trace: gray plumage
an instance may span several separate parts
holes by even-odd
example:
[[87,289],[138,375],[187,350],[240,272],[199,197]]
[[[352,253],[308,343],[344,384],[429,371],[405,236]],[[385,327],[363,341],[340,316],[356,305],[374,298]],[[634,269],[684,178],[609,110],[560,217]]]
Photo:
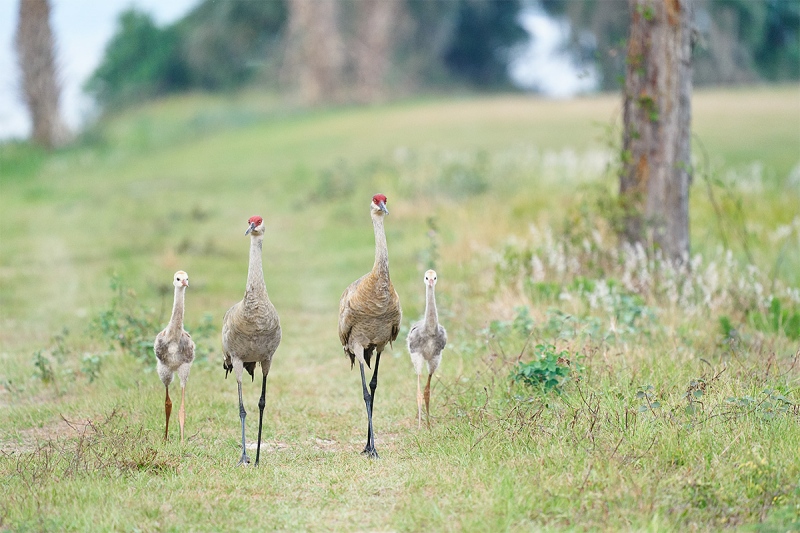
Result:
[[166,389],[165,408],[165,431],[164,440],[168,439],[168,428],[172,405],[169,393],[169,386],[177,372],[181,386],[181,405],[179,411],[179,418],[181,443],[184,439],[185,407],[185,389],[194,357],[195,347],[190,335],[183,328],[185,291],[188,286],[188,274],[183,271],[177,271],[173,277],[174,293],[174,302],[170,321],[167,327],[158,334],[154,343],[154,351],[157,358],[157,372]]
[[[426,300],[425,317],[412,326],[407,337],[407,345],[415,371],[418,377],[417,397],[418,409],[418,427],[421,427],[421,408],[423,397],[425,403],[428,427],[430,428],[429,404],[430,398],[430,384],[432,376],[440,364],[443,350],[447,342],[447,336],[445,328],[439,324],[435,296],[435,286],[437,282],[437,275],[435,271],[429,269],[425,274],[424,279],[426,290]],[[427,363],[428,379],[423,395],[420,388],[420,376]]]
[[239,398],[239,405],[242,433],[242,454],[240,465],[249,463],[245,445],[245,412],[242,397],[242,375],[244,369],[253,377],[256,364],[260,363],[262,371],[262,391],[259,403],[260,412],[256,464],[259,462],[266,382],[271,365],[272,358],[281,341],[281,331],[279,317],[269,298],[264,281],[262,262],[262,246],[265,227],[261,217],[253,216],[249,221],[249,227],[245,235],[251,234],[250,256],[246,289],[244,298],[232,306],[224,315],[222,328],[223,364],[226,373],[225,378],[231,371],[236,375]]

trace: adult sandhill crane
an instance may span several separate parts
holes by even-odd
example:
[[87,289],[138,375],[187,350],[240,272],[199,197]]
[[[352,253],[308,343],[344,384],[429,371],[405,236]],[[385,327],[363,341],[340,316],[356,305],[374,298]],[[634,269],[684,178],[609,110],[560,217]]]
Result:
[[[391,282],[389,272],[388,252],[384,228],[384,216],[389,213],[386,207],[387,197],[377,193],[372,199],[370,208],[375,238],[375,260],[372,270],[348,286],[341,296],[339,312],[339,336],[345,352],[351,360],[351,369],[357,359],[360,367],[363,394],[368,418],[368,428],[367,443],[362,453],[371,458],[379,458],[375,447],[372,416],[375,392],[377,385],[380,356],[386,344],[395,340],[398,334],[402,313],[398,296]],[[368,392],[364,369],[365,363],[369,368],[373,351],[375,355],[375,366]]]
[[265,228],[262,217],[254,216],[248,220],[249,226],[245,233],[251,237],[247,283],[244,298],[229,309],[224,316],[222,331],[222,341],[224,356],[223,366],[226,372],[225,377],[233,370],[237,380],[242,437],[242,455],[238,464],[249,464],[250,460],[246,453],[245,440],[245,412],[242,396],[242,375],[245,368],[253,379],[256,363],[260,363],[262,372],[262,385],[259,403],[259,418],[257,448],[255,466],[259,464],[266,383],[273,355],[281,342],[281,331],[279,317],[267,294],[262,267],[262,245]]
[[168,439],[168,430],[172,404],[169,394],[169,387],[177,371],[181,386],[181,403],[179,411],[179,419],[181,442],[184,442],[185,402],[185,389],[194,357],[195,345],[190,336],[183,328],[185,291],[189,284],[187,272],[179,271],[174,274],[173,280],[174,290],[174,300],[172,313],[170,321],[166,328],[157,335],[154,344],[154,351],[157,358],[157,372],[166,389],[165,410],[166,422],[165,426],[164,441]]
[[415,323],[410,330],[407,337],[407,343],[412,362],[418,377],[417,397],[418,411],[418,429],[421,425],[421,406],[423,398],[420,388],[420,377],[424,363],[427,363],[428,373],[427,383],[424,392],[427,425],[430,430],[429,402],[430,398],[430,383],[433,374],[440,364],[442,353],[447,341],[447,336],[445,328],[439,324],[435,298],[435,286],[437,282],[437,274],[433,269],[425,272],[424,279],[426,290],[426,302],[424,319]]

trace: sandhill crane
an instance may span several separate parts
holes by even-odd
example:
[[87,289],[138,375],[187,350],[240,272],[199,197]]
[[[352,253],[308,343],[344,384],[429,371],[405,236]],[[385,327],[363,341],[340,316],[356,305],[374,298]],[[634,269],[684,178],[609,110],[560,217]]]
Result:
[[[357,359],[360,367],[363,395],[366,407],[368,422],[367,443],[362,453],[372,458],[379,458],[375,446],[372,420],[374,396],[377,385],[379,363],[381,354],[386,344],[395,340],[398,334],[402,314],[398,295],[392,285],[389,274],[388,252],[384,228],[384,216],[389,213],[386,207],[387,197],[377,193],[372,199],[370,208],[375,238],[375,260],[372,270],[348,286],[342,294],[339,311],[339,336],[345,352],[351,359],[351,369]],[[368,392],[363,364],[370,366],[371,355],[375,351],[375,366]]]
[[181,442],[184,442],[185,402],[185,389],[194,357],[195,345],[190,336],[183,328],[185,291],[189,284],[187,272],[179,271],[174,274],[173,280],[174,290],[174,300],[172,314],[168,326],[157,335],[154,344],[154,351],[157,358],[157,372],[166,389],[165,410],[166,422],[165,426],[164,441],[168,439],[168,430],[172,404],[169,394],[169,387],[177,371],[181,386],[181,403],[179,411],[179,418]]
[[259,419],[257,448],[255,466],[259,463],[266,384],[272,358],[281,340],[281,331],[279,317],[267,294],[262,267],[262,245],[265,228],[262,217],[254,216],[248,220],[249,226],[245,233],[251,237],[248,274],[244,298],[229,309],[224,316],[222,331],[222,341],[224,356],[223,366],[226,372],[225,377],[233,370],[237,380],[242,437],[242,455],[238,464],[249,464],[250,460],[246,453],[245,440],[245,412],[242,396],[242,375],[245,368],[253,379],[256,363],[260,363],[262,372],[262,385],[259,403]]
[[423,398],[420,388],[420,377],[424,363],[427,363],[428,371],[428,378],[424,393],[427,425],[430,430],[429,402],[430,398],[430,386],[432,375],[440,364],[442,353],[447,341],[447,336],[445,328],[439,324],[435,298],[435,286],[437,282],[437,274],[433,269],[425,272],[424,279],[426,290],[425,318],[415,323],[410,330],[407,337],[407,345],[418,379],[417,395],[418,413],[418,429],[421,425],[421,406]]

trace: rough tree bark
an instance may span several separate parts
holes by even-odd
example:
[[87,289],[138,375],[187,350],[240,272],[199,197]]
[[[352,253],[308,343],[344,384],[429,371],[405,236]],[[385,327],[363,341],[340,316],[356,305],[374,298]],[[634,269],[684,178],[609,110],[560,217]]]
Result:
[[689,224],[688,205],[691,176],[690,134],[691,112],[691,23],[693,0],[629,0],[631,17],[624,96],[624,111],[623,166],[620,178],[620,195],[626,212],[625,235],[630,242],[642,242],[651,238],[667,259],[683,261],[689,254]]
[[344,46],[339,25],[340,7],[339,0],[288,0],[289,14],[285,72],[291,83],[297,86],[303,101],[313,104],[325,101],[335,101],[340,98],[342,74],[344,63]]
[[53,36],[50,26],[50,6],[48,0],[20,0],[18,25],[15,42],[22,76],[22,88],[23,96],[32,120],[32,137],[35,142],[50,149],[63,144],[68,140],[68,132],[59,111],[60,86],[57,78]]
[[401,7],[400,0],[359,0],[356,4],[358,9],[355,41],[351,48],[354,56],[355,76],[356,85],[354,89],[355,98],[360,102],[367,103],[378,101],[385,97],[386,87],[386,76],[391,64],[395,32]]

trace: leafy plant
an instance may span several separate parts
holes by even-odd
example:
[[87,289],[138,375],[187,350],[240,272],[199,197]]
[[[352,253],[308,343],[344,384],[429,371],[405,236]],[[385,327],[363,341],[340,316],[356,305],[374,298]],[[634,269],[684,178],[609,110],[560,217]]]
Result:
[[103,361],[103,355],[95,353],[87,353],[83,355],[81,362],[81,372],[86,375],[90,383],[94,382],[99,377]]
[[640,412],[653,411],[661,408],[661,403],[656,398],[655,390],[653,385],[649,384],[638,387],[636,394],[636,398],[644,402],[639,406],[638,411]]
[[513,382],[521,382],[528,387],[541,387],[545,392],[554,391],[560,394],[564,385],[570,378],[573,371],[579,372],[583,369],[569,359],[570,355],[568,351],[564,350],[557,352],[555,346],[548,344],[537,344],[534,349],[534,359],[526,363],[517,363],[510,376]]
[[773,298],[766,312],[755,311],[749,314],[749,318],[754,327],[759,330],[765,332],[778,333],[783,332],[791,339],[800,339],[800,310],[796,309],[782,309],[781,301],[777,298]]
[[36,377],[46,384],[53,383],[55,380],[55,375],[50,358],[45,355],[43,350],[37,350],[34,354],[34,366],[36,370],[35,378]]
[[111,300],[109,308],[100,312],[98,316],[92,321],[91,329],[97,332],[114,346],[118,346],[124,351],[143,361],[151,361],[153,336],[159,329],[152,312],[145,309],[138,301],[135,293],[132,289],[126,288],[118,276],[114,275],[111,279],[110,285],[114,295]]

